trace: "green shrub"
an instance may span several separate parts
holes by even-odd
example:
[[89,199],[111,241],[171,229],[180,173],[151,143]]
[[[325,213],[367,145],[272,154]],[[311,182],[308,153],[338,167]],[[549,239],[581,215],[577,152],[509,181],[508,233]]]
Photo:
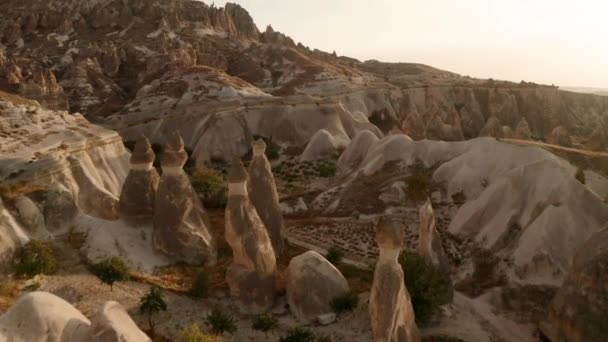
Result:
[[326,259],[335,266],[337,267],[340,263],[344,256],[343,252],[340,248],[336,246],[333,246],[328,249],[326,256]]
[[441,271],[428,262],[418,254],[410,252],[405,252],[398,258],[405,275],[405,284],[410,294],[417,324],[424,326],[433,316],[439,309],[441,305],[446,304],[449,300],[451,284],[451,280],[448,274]]
[[213,333],[219,335],[225,332],[231,333],[231,334],[237,331],[237,326],[235,320],[231,314],[225,312],[218,308],[213,308],[207,316],[206,321],[208,325],[210,325]]
[[197,298],[205,298],[208,296],[210,285],[209,277],[207,272],[203,270],[199,272],[194,280],[190,291],[190,295]]
[[208,334],[201,331],[199,325],[195,323],[183,329],[180,334],[179,342],[221,342],[222,338],[218,336]]
[[196,171],[191,177],[191,182],[194,189],[201,197],[204,205],[208,208],[225,208],[227,201],[227,189],[226,182],[222,173],[213,169],[208,168],[204,168]]
[[324,178],[328,178],[336,176],[337,168],[335,161],[325,161],[318,164],[317,163],[316,169],[319,176]]
[[454,203],[454,204],[459,205],[461,205],[465,203],[466,201],[466,196],[462,190],[460,191],[455,193],[451,196]]
[[123,260],[117,257],[111,257],[113,258],[106,259],[94,265],[93,266],[93,273],[104,283],[110,285],[112,291],[113,289],[113,284],[118,281],[124,281],[129,280],[130,276],[129,269],[127,265],[123,261]]
[[280,342],[314,342],[316,337],[314,333],[310,330],[305,328],[299,327],[295,327],[297,328],[292,328],[288,330],[287,334],[279,339]]
[[269,314],[260,314],[262,315],[257,315],[254,319],[252,326],[253,329],[256,330],[261,331],[267,334],[268,332],[273,330],[277,328],[278,324],[278,320],[276,318]]
[[154,326],[152,316],[154,313],[167,310],[167,305],[163,297],[162,289],[156,286],[150,288],[149,292],[140,299],[140,314],[148,314],[148,322],[149,326],[152,331],[154,330]]
[[584,171],[582,168],[579,168],[576,173],[575,176],[575,177],[580,183],[585,184],[586,184],[586,179]]
[[57,261],[54,253],[50,246],[44,242],[35,240],[32,240],[22,247],[18,253],[15,262],[15,270],[18,276],[27,276],[32,277],[39,274],[50,274],[56,271],[57,267]]
[[338,315],[347,312],[353,311],[357,307],[358,303],[358,297],[356,293],[352,292],[348,292],[335,298],[330,301],[330,306],[334,312]]
[[428,177],[422,173],[415,173],[405,178],[407,197],[415,201],[425,201],[429,194],[431,186],[430,181]]

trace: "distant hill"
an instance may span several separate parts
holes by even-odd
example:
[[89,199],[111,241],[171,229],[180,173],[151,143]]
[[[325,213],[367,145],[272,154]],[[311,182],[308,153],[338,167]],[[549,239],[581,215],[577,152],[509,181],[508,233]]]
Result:
[[561,89],[574,92],[583,93],[593,94],[603,96],[608,96],[608,88],[603,88],[583,87],[561,87]]

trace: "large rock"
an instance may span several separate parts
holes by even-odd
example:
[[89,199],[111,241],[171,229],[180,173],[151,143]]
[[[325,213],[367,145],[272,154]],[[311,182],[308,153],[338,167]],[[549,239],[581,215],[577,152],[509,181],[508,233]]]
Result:
[[19,214],[19,220],[27,230],[29,235],[30,236],[35,239],[43,240],[51,238],[51,234],[47,231],[44,220],[44,216],[36,204],[27,196],[22,195],[15,198],[15,206]]
[[547,143],[568,147],[572,147],[572,142],[571,137],[569,133],[566,128],[562,126],[557,126],[559,127],[554,128],[546,139]]
[[141,331],[123,307],[118,302],[110,301],[104,304],[96,315],[92,320],[91,333],[95,341],[100,342],[145,342],[152,341],[146,334]]
[[213,264],[216,260],[216,252],[214,239],[209,229],[204,208],[199,198],[182,168],[188,158],[181,137],[175,132],[170,136],[165,145],[161,164],[163,172],[155,199],[155,207],[153,221],[153,244],[156,249],[176,261],[180,261],[192,264]]
[[321,159],[332,158],[336,156],[338,152],[338,148],[341,147],[339,143],[330,132],[324,129],[322,129],[315,133],[312,137],[306,147],[300,158],[301,161],[309,161]]
[[332,312],[330,305],[331,300],[350,291],[349,286],[346,280],[339,270],[322,256],[318,253],[314,251],[310,251],[295,257],[291,260],[286,271],[286,288],[288,301],[290,310],[297,319],[304,321],[310,321],[321,315]]
[[404,342],[420,341],[420,336],[415,322],[415,318],[410,296],[404,283],[404,275],[403,270],[398,261],[399,254],[403,245],[404,232],[401,226],[386,217],[382,217],[377,225],[376,238],[380,252],[374,275],[369,304],[369,311],[374,340],[378,342],[391,342],[395,341]]
[[66,187],[59,183],[53,183],[46,194],[46,200],[44,208],[44,215],[46,226],[51,232],[65,229],[70,226],[78,211],[73,195]]
[[240,160],[233,164],[228,175],[229,191],[225,215],[225,237],[233,252],[233,260],[226,273],[226,279],[232,296],[240,303],[243,310],[250,313],[257,313],[266,311],[274,305],[275,295],[276,258],[268,232],[255,208],[249,199],[247,191],[248,174]]
[[365,157],[370,147],[380,139],[375,134],[368,130],[363,130],[355,136],[339,158],[337,164],[340,174],[346,174],[352,170],[352,169],[360,164]]
[[17,249],[29,241],[29,238],[26,231],[19,225],[11,213],[5,206],[1,196],[0,198],[0,269],[12,264],[11,262]]
[[496,116],[493,116],[488,119],[486,123],[482,129],[479,134],[479,136],[484,137],[488,137],[501,138],[505,135],[504,134],[500,121]]
[[279,203],[279,197],[270,164],[265,154],[266,144],[261,138],[252,144],[253,153],[253,157],[249,167],[249,198],[256,209],[266,228],[276,254],[282,254],[284,247],[284,238],[283,234],[284,226],[284,222]]
[[529,125],[527,121],[524,117],[522,117],[519,122],[517,126],[515,131],[514,138],[527,140],[531,139],[532,135]]
[[151,220],[154,214],[154,202],[160,178],[153,164],[155,157],[154,153],[148,140],[145,136],[141,136],[137,142],[130,160],[131,164],[131,169],[124,183],[120,197],[120,210],[121,216],[125,221],[137,224],[147,222]]
[[419,255],[420,255],[436,267],[449,272],[449,264],[444,252],[439,234],[436,228],[435,216],[431,201],[427,197],[427,201],[419,208],[419,218],[420,224],[418,244],[417,250]]
[[547,318],[540,326],[541,330],[553,342],[597,342],[606,341],[608,334],[608,326],[605,321],[608,316],[608,228],[605,229],[591,236],[587,242],[581,246],[576,255],[563,285],[558,291],[549,308]]

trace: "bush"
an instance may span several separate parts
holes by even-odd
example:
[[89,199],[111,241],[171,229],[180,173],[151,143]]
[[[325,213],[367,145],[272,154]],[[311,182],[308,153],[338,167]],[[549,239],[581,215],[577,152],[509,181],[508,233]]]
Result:
[[451,280],[449,274],[442,272],[431,264],[418,254],[410,252],[405,252],[398,258],[405,275],[405,284],[410,294],[417,324],[424,326],[433,316],[439,309],[441,305],[446,304],[449,300],[451,284]]
[[575,176],[575,177],[580,183],[585,184],[586,184],[586,179],[584,171],[582,168],[579,168],[576,173]]
[[317,172],[319,176],[319,177],[328,178],[333,177],[336,175],[337,169],[336,163],[333,161],[326,161],[319,163],[316,167]]
[[17,255],[15,265],[16,275],[32,277],[39,274],[50,274],[56,271],[57,267],[57,262],[53,251],[47,243],[41,241],[33,240],[23,246]]
[[252,328],[255,330],[261,331],[267,334],[268,332],[273,330],[277,328],[278,324],[278,320],[276,318],[269,314],[262,314],[255,317],[253,323]]
[[167,305],[164,300],[163,297],[162,289],[156,286],[150,288],[149,292],[140,299],[140,314],[148,314],[148,322],[150,328],[153,332],[154,326],[152,319],[152,316],[154,313],[167,310]]
[[357,307],[358,303],[358,297],[356,293],[352,292],[348,292],[340,296],[336,297],[330,302],[330,306],[334,312],[338,315],[347,312],[353,311]]
[[204,168],[196,171],[191,177],[191,183],[196,192],[201,196],[204,206],[208,208],[225,208],[227,201],[227,192],[228,192],[225,180],[222,173],[210,168]]
[[460,191],[455,193],[451,196],[454,203],[454,204],[459,205],[461,205],[465,203],[466,201],[466,196],[462,190]]
[[280,342],[314,342],[316,337],[314,333],[308,329],[299,327],[295,327],[297,328],[292,328],[288,330],[287,335],[279,339]]
[[199,325],[195,323],[183,329],[180,334],[179,342],[221,342],[222,338],[218,336],[208,334],[201,331]]
[[206,323],[210,325],[213,333],[219,335],[225,332],[231,333],[231,334],[237,331],[237,326],[235,321],[232,315],[224,312],[218,308],[214,308],[207,316]]
[[205,298],[208,296],[210,285],[209,277],[207,272],[203,270],[199,272],[193,282],[192,286],[190,290],[190,295],[197,298]]
[[428,177],[421,173],[415,173],[405,178],[407,197],[415,201],[424,201],[428,197],[430,190],[431,186]]
[[337,267],[340,263],[343,258],[344,254],[342,250],[336,246],[333,246],[328,249],[326,256],[326,259],[335,266]]
[[113,284],[118,281],[124,281],[129,280],[130,276],[129,269],[127,265],[120,258],[116,257],[112,257],[93,265],[93,273],[104,283],[110,285],[112,291],[113,289]]

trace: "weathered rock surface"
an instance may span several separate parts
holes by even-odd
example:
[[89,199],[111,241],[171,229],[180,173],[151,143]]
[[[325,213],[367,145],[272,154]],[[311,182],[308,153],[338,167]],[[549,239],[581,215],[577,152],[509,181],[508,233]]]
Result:
[[33,201],[26,196],[20,195],[22,196],[17,197],[14,203],[19,215],[18,218],[19,220],[27,230],[29,236],[35,239],[42,240],[50,239],[50,235],[46,228],[43,214]]
[[521,118],[517,126],[514,134],[514,138],[519,139],[531,139],[532,135],[529,125],[526,119],[525,118]]
[[105,342],[151,342],[152,340],[144,333],[140,330],[124,308],[117,302],[111,301],[105,303],[100,309],[96,316],[92,320],[91,331],[94,341]]
[[47,227],[52,231],[60,231],[70,226],[78,211],[75,201],[71,192],[60,183],[54,182],[50,187],[46,194],[46,200],[44,210],[44,217]]
[[335,137],[331,133],[324,129],[322,129],[313,135],[302,154],[300,158],[301,161],[311,161],[315,160],[332,158],[338,155],[338,148],[347,146],[348,141],[341,146]]
[[550,135],[546,139],[548,143],[570,147],[572,146],[572,142],[571,137],[566,128],[562,126],[558,126],[551,131]]
[[415,321],[414,312],[411,302],[409,293],[405,287],[403,270],[398,261],[399,254],[403,245],[403,230],[401,226],[387,217],[381,217],[376,228],[376,241],[381,251],[375,269],[369,304],[369,311],[374,340],[381,342],[397,341],[410,342],[420,341],[420,336]]
[[279,255],[283,253],[285,243],[283,234],[284,228],[284,223],[279,201],[279,197],[276,186],[270,163],[265,155],[266,145],[262,138],[252,143],[253,156],[248,169],[249,173],[249,180],[248,184],[250,200],[265,226],[272,243],[275,254]]
[[152,165],[155,157],[148,139],[142,136],[136,143],[131,159],[131,169],[123,185],[120,197],[120,209],[121,217],[127,221],[135,223],[135,224],[148,222],[153,218],[155,205],[154,202],[160,178],[156,170]]
[[346,280],[339,270],[317,252],[310,251],[293,258],[292,258],[286,271],[286,288],[288,301],[290,310],[295,317],[302,321],[310,321],[315,320],[318,316],[332,312],[330,305],[331,300],[338,296],[345,294],[349,291],[349,286]]
[[553,342],[578,341],[600,342],[605,340],[608,335],[608,327],[605,319],[608,314],[608,228],[592,235],[579,249],[573,261],[572,266],[562,286],[558,291],[549,308],[547,319],[540,325],[541,331]]
[[274,305],[275,300],[276,256],[267,229],[249,198],[247,190],[247,183],[248,175],[242,163],[238,159],[231,167],[228,177],[229,187],[228,200],[225,215],[225,237],[233,252],[233,260],[226,273],[226,280],[230,288],[231,296],[238,300],[245,312],[258,313],[266,311]]
[[449,273],[449,263],[444,252],[440,237],[436,227],[435,215],[433,209],[430,199],[429,199],[419,208],[419,217],[420,225],[417,252],[429,262],[444,271]]
[[17,222],[16,218],[12,215],[6,207],[1,197],[0,198],[0,227],[3,227],[0,230],[0,268],[2,268],[11,261],[17,249],[29,241],[29,238],[26,230],[21,227]]
[[183,170],[183,166],[187,160],[188,156],[184,149],[183,141],[177,132],[173,132],[165,144],[161,166],[163,171],[156,195],[153,222],[154,229],[153,236],[154,247],[158,250],[176,261],[180,261],[192,264],[214,264],[216,260],[216,252],[214,239],[209,229],[205,210],[198,196],[194,190],[187,175]]

